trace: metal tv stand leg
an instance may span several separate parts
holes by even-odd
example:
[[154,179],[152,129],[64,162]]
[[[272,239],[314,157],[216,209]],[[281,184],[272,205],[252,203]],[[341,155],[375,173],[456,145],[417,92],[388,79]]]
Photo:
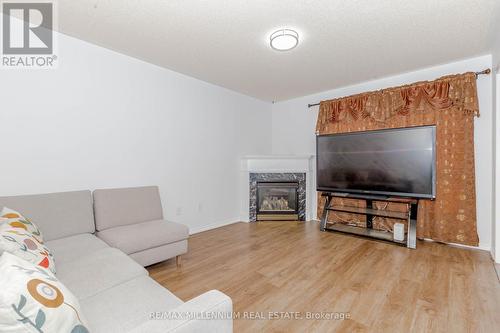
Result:
[[330,203],[332,199],[332,197],[328,195],[326,198],[325,203],[320,222],[320,231],[325,231],[328,217],[328,208],[330,207]]
[[418,203],[412,203],[410,207],[410,212],[408,220],[408,228],[407,243],[407,247],[412,249],[416,249],[416,233],[417,219]]

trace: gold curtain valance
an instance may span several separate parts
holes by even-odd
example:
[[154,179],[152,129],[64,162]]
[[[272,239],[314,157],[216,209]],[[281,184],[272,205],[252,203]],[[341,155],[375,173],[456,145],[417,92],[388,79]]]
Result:
[[320,102],[320,110],[317,123],[316,132],[320,133],[324,131],[326,125],[333,122],[354,121],[368,118],[376,122],[384,122],[396,115],[406,115],[411,112],[422,112],[429,107],[438,110],[453,108],[458,111],[469,113],[479,116],[479,107],[477,102],[476,79],[476,74],[471,72],[463,74],[446,76],[433,81],[418,82],[414,84],[374,91],[341,98],[324,101]]

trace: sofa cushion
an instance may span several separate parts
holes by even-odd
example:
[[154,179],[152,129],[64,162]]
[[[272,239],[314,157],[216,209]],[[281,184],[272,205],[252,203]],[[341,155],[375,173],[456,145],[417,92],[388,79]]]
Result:
[[130,225],[117,227],[97,232],[97,236],[104,240],[108,244],[119,249],[128,254],[129,254],[168,244],[187,239],[189,235],[189,230],[187,226],[180,224],[163,220],[156,220]]
[[39,228],[43,231],[44,241],[52,240],[83,233],[93,233],[95,229],[91,192],[87,190],[85,191],[80,191],[46,194],[0,197],[0,207],[8,207],[22,212],[24,216],[36,222]]
[[125,332],[136,327],[151,319],[151,313],[164,312],[175,308],[184,303],[169,291],[147,276],[141,276],[109,289],[96,295],[80,301],[82,306],[83,311],[88,321],[92,333],[101,332],[105,333],[118,332]]
[[[217,290],[210,290],[166,312],[165,311],[152,314],[152,320],[145,321],[139,326],[127,332],[130,333],[146,333],[159,332],[192,333],[196,332],[211,333],[233,333],[233,319],[234,315],[233,311],[232,300],[228,296]],[[254,329],[254,331],[267,331]]]
[[97,294],[110,288],[140,276],[147,276],[148,272],[141,266],[122,252],[113,248],[107,247],[96,251],[82,255],[79,259],[58,264],[58,271],[57,276],[80,300]]
[[131,258],[140,264],[145,267],[153,264],[158,263],[171,258],[187,253],[188,245],[188,239],[176,242],[153,248],[130,254],[129,255]]
[[15,256],[5,251],[0,258],[0,303],[0,332],[88,332],[86,321],[77,298],[51,273]]
[[45,243],[46,247],[51,251],[57,263],[58,264],[70,261],[77,260],[86,255],[101,249],[109,247],[105,242],[93,235],[87,233],[67,237],[55,240],[49,241]]
[[154,186],[148,187],[125,188],[113,189],[101,189],[93,191],[96,229],[99,231],[114,227],[128,225],[147,221],[163,219],[161,202],[158,187]]

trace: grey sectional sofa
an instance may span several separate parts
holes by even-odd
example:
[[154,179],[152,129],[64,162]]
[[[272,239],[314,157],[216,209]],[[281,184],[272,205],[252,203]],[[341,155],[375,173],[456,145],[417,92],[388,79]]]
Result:
[[[46,245],[53,253],[56,262],[57,276],[73,293],[79,300],[92,332],[232,332],[232,303],[229,297],[216,290],[209,291],[184,303],[169,291],[149,277],[146,269],[122,251],[110,246],[104,241],[94,235],[96,231],[93,209],[93,200],[90,190],[60,193],[7,197],[0,197],[0,207],[5,206],[18,211],[35,222],[42,231]],[[205,320],[201,313],[216,313],[220,318]],[[176,319],[168,319],[163,313],[176,313]],[[99,218],[113,215],[110,209],[106,214],[98,213]],[[157,210],[154,218],[161,217]],[[129,252],[134,256],[133,246]],[[103,195],[96,192],[97,197]]]

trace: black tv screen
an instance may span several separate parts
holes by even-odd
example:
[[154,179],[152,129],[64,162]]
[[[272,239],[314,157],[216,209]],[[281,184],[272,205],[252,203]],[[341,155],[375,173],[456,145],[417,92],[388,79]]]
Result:
[[317,136],[317,190],[327,192],[340,192],[360,194],[387,195],[421,198],[435,198],[435,126],[422,126],[407,128],[369,131]]

